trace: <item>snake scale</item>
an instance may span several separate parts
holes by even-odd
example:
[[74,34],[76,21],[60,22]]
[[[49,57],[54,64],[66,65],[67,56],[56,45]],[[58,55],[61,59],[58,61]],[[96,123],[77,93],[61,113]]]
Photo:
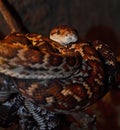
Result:
[[[101,41],[89,41],[81,42],[78,35],[76,30],[71,27],[67,25],[60,25],[51,30],[50,35],[50,39],[46,36],[39,34],[27,33],[29,34],[16,33],[8,35],[4,39],[0,41],[0,73],[2,78],[7,79],[2,82],[2,86],[9,86],[9,92],[3,92],[1,88],[0,101],[4,102],[8,100],[11,94],[19,91],[22,96],[25,100],[25,105],[27,106],[28,110],[32,112],[29,108],[32,104],[36,109],[38,104],[42,109],[59,113],[69,113],[73,111],[81,110],[94,103],[104,96],[108,92],[115,80],[116,66],[116,59],[114,54],[111,50],[109,46]],[[36,115],[34,111],[33,116]],[[7,81],[11,81],[8,83]]]

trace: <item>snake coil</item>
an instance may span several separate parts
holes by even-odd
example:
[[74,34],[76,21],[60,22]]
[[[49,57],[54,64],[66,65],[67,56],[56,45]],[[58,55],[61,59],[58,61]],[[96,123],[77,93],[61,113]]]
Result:
[[[39,116],[38,111],[36,111],[37,105],[48,110],[58,112],[68,113],[72,111],[79,110],[83,109],[92,104],[96,102],[108,92],[114,82],[115,75],[116,71],[116,59],[114,55],[109,46],[104,43],[100,41],[86,42],[80,42],[76,30],[66,25],[61,25],[51,30],[50,34],[50,38],[39,34],[27,34],[17,33],[8,35],[4,39],[0,41],[0,76],[1,74],[0,83],[0,101],[3,103],[9,99],[12,94],[20,92],[23,97],[29,101],[27,103],[25,100],[25,104],[28,110],[41,128],[41,124],[38,123],[45,121]],[[43,124],[41,129],[45,130],[46,124],[42,123]],[[15,107],[18,111],[20,106],[18,102],[18,108],[16,104]]]

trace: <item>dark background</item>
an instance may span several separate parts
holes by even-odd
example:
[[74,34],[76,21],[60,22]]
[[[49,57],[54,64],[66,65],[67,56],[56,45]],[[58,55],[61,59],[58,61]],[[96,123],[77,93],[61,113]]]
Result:
[[[54,27],[61,24],[68,24],[72,26],[77,29],[82,40],[83,39],[87,39],[89,40],[98,39],[102,40],[111,46],[117,57],[120,57],[120,0],[65,0],[8,0],[10,4],[9,6],[14,15],[19,22],[24,26],[27,31],[35,33],[41,33],[47,35],[49,35],[49,31]],[[98,117],[100,120],[98,124],[99,124],[100,130],[106,130],[104,129],[114,130],[112,129],[118,130],[120,127],[120,105],[119,101],[120,97],[119,89],[110,92],[104,99],[100,101],[100,105],[99,102],[97,106],[97,111]],[[6,35],[10,33],[10,31],[1,14],[0,15],[0,34],[1,38]],[[109,113],[106,115],[105,111]]]

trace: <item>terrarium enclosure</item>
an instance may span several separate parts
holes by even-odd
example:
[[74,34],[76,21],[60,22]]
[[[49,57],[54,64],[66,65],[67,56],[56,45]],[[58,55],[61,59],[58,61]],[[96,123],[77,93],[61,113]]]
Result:
[[[119,130],[120,128],[120,71],[120,0],[103,0],[99,1],[95,0],[4,0],[7,7],[13,15],[16,20],[22,31],[27,32],[33,33],[42,34],[49,36],[50,30],[58,25],[68,25],[72,26],[77,29],[78,33],[80,37],[81,41],[101,40],[109,45],[115,54],[117,59],[117,63],[118,69],[116,76],[116,82],[111,90],[101,99],[96,103],[88,108],[86,112],[92,116],[96,114],[96,126],[98,130]],[[75,129],[78,130],[82,130],[79,123],[80,118],[76,114],[72,117],[66,114],[61,116],[62,121],[61,122],[61,130],[71,130]],[[6,22],[1,13],[0,14],[0,38],[2,39],[11,32],[9,25]],[[19,127],[18,122],[16,122],[13,126],[9,128],[5,128],[5,130],[11,130],[15,129]],[[88,130],[95,130],[95,128],[91,128]],[[0,129],[3,130],[3,128]]]

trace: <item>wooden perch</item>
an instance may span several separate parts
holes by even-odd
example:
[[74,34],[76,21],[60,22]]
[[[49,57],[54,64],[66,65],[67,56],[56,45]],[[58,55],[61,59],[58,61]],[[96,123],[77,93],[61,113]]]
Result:
[[21,32],[21,28],[18,24],[18,23],[15,18],[7,7],[4,2],[4,0],[0,0],[0,11],[3,16],[11,31],[11,33],[17,32]]

